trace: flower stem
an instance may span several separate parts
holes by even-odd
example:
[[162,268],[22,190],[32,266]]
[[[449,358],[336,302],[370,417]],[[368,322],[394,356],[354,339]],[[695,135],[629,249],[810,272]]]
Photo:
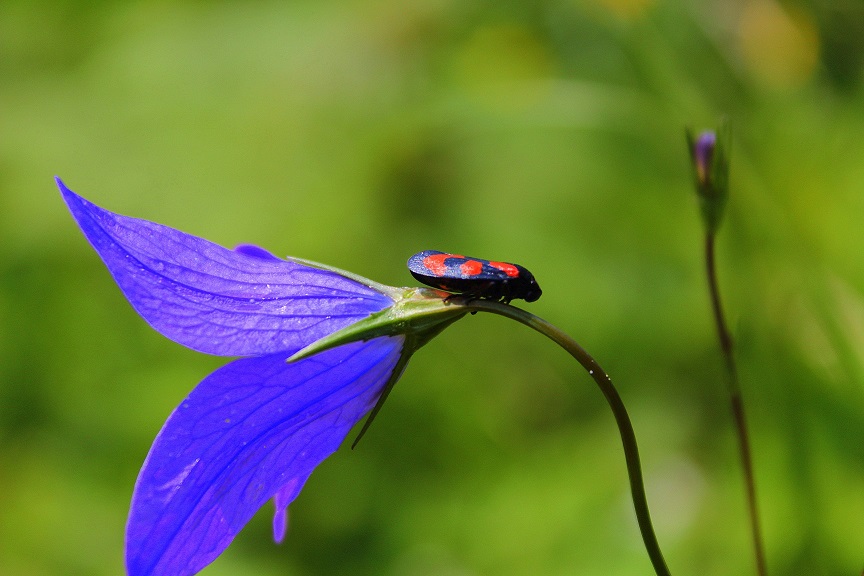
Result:
[[540,318],[518,308],[496,302],[475,299],[465,303],[466,309],[493,313],[513,319],[543,334],[561,346],[583,366],[599,387],[613,412],[622,440],[635,512],[645,546],[657,576],[670,576],[652,526],[644,485],[635,434],[625,407],[610,378],[594,359],[575,341],[559,329]]
[[755,481],[748,431],[745,415],[743,399],[740,389],[737,370],[733,352],[733,342],[724,317],[716,274],[714,235],[710,230],[705,236],[705,257],[711,304],[718,335],[719,343],[726,367],[727,379],[727,388],[738,441],[739,453],[744,477],[757,574],[763,576],[767,575],[757,504]]

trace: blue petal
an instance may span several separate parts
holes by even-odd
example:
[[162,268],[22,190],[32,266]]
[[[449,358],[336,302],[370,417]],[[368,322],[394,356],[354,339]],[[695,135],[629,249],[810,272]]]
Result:
[[365,415],[374,404],[394,370],[402,352],[403,339],[400,335],[349,344],[288,365],[281,354],[235,360],[207,377],[173,413],[154,442],[137,481],[127,527],[126,544],[127,567],[129,576],[182,576],[194,574],[216,558],[254,514],[269,499],[276,497],[275,538],[284,534],[285,511],[315,467],[336,449],[355,423]]
[[246,245],[232,251],[205,240],[156,223],[115,214],[99,207],[78,196],[57,179],[62,194],[77,222],[134,308],[155,329],[172,340],[201,352],[232,356],[264,354],[282,351],[284,358],[309,344],[392,304],[392,300],[377,290],[333,272],[279,259],[260,248]]

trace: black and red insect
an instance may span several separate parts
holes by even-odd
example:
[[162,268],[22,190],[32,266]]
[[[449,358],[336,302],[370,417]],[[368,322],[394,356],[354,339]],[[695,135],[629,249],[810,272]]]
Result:
[[534,302],[541,296],[542,292],[533,275],[525,268],[519,265],[430,250],[426,250],[413,255],[408,261],[407,265],[411,273],[418,281],[435,288],[480,299],[493,300],[508,303],[514,299],[523,299],[528,302]]

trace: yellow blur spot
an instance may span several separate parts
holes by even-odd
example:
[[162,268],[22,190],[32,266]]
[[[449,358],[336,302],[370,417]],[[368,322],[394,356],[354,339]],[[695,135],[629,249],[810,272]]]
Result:
[[488,105],[507,109],[520,108],[534,103],[549,91],[548,80],[554,68],[551,55],[545,45],[526,28],[511,24],[482,27],[471,37],[458,56],[456,64],[458,80],[467,91]]
[[786,88],[801,85],[811,77],[817,65],[819,53],[819,41],[818,32],[812,18],[805,12],[791,9],[785,10],[773,0],[753,0],[746,5],[742,13],[738,29],[742,52],[746,65],[762,82],[771,87]]

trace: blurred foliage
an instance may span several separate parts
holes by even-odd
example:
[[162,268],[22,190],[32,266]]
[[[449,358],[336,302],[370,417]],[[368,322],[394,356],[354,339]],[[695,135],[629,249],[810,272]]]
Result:
[[[50,178],[57,173],[76,191],[111,210],[172,225],[229,246],[244,242],[342,267],[393,285],[411,283],[403,262],[417,250],[433,248],[522,263],[537,275],[545,296],[530,309],[566,330],[592,353],[616,381],[634,419],[660,542],[673,574],[752,574],[740,472],[703,277],[701,230],[682,128],[712,128],[724,114],[733,123],[732,196],[719,240],[721,284],[733,323],[751,430],[770,574],[859,574],[864,562],[864,262],[858,250],[864,245],[864,5],[855,0],[545,0],[538,1],[372,0],[278,2],[4,0],[0,5],[0,575],[113,575],[121,572],[124,518],[137,471],[162,421],[190,389],[225,360],[192,353],[156,335],[132,311],[71,220]],[[266,507],[206,575],[648,574],[651,570],[633,519],[621,449],[611,416],[589,378],[559,350],[523,328],[483,315],[464,319],[418,354],[368,435],[353,453],[344,448],[314,474],[292,509],[287,543],[273,546]]]

